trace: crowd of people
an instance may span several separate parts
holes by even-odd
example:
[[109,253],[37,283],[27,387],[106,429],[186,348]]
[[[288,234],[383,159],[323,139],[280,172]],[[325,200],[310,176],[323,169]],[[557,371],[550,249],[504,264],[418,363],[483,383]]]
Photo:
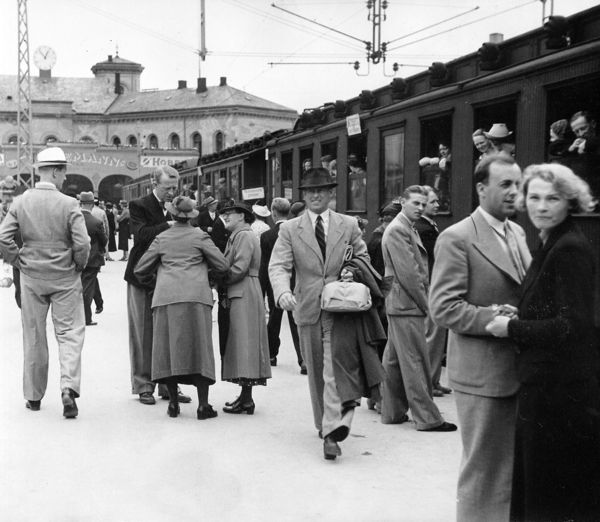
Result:
[[[221,380],[239,385],[239,395],[221,408],[227,414],[254,414],[253,386],[268,384],[281,347],[280,329],[286,311],[301,373],[307,375],[315,429],[323,441],[323,458],[333,461],[342,454],[340,443],[348,438],[356,408],[364,397],[386,425],[413,422],[418,432],[454,432],[458,427],[443,418],[433,398],[454,393],[463,452],[457,487],[457,521],[593,521],[600,512],[600,363],[594,318],[596,270],[592,248],[571,215],[591,211],[595,204],[588,182],[559,162],[527,166],[523,173],[509,150],[485,151],[477,132],[473,144],[483,153],[473,175],[479,205],[469,216],[440,232],[434,218],[440,207],[440,186],[412,185],[380,211],[380,223],[367,242],[358,220],[330,209],[337,182],[325,167],[307,168],[301,179],[302,202],[275,197],[269,206],[206,196],[200,209],[192,198],[177,194],[179,173],[168,165],[152,171],[152,193],[129,203],[128,218],[134,244],[125,269],[132,390],[142,404],[155,405],[154,389],[168,401],[167,412],[171,418],[180,415],[180,403],[191,402],[178,385],[195,385],[198,397],[197,419],[217,418],[218,412],[209,402],[209,389],[216,381],[211,312],[217,303]],[[100,265],[104,263],[111,225],[93,217],[94,195],[83,192],[78,201],[59,192],[67,171],[63,150],[52,146],[38,153],[39,182],[7,207],[0,229],[0,254],[20,272],[24,354],[24,392],[27,408],[39,411],[47,386],[48,356],[44,322],[51,304],[61,363],[61,394],[65,418],[77,417],[84,329],[91,323],[91,305]],[[334,311],[321,298],[351,283],[367,286],[373,304],[355,312]],[[539,233],[539,245],[530,253],[523,230],[512,218],[523,209]],[[587,133],[577,130],[576,154],[591,144],[589,116],[575,115],[571,127],[587,122]],[[505,125],[496,124],[483,137],[510,135]],[[439,382],[447,347],[447,387]],[[443,156],[451,162],[449,146]]]

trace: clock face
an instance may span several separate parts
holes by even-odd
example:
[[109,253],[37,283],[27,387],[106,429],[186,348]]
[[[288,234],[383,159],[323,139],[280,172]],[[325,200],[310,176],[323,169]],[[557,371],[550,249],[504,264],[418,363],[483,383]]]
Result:
[[40,46],[35,50],[34,55],[34,62],[37,67],[41,70],[49,70],[53,67],[56,62],[56,54],[54,50],[48,46]]

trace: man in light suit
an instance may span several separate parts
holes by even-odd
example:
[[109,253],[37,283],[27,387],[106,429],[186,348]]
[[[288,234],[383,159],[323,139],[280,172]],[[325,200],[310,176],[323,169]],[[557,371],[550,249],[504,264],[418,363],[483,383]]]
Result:
[[456,394],[457,410],[463,445],[463,453],[458,482],[457,522],[505,522],[509,520],[515,425],[517,381],[514,344],[509,340],[492,337],[484,328],[497,313],[513,313],[512,307],[500,308],[496,304],[518,305],[520,284],[531,259],[522,228],[506,219],[515,214],[515,203],[521,179],[521,170],[510,155],[487,155],[475,168],[474,180],[480,206],[469,216],[441,233],[436,245],[429,304],[434,321],[439,325],[449,329],[448,356],[449,381]]
[[[332,460],[342,453],[337,443],[348,437],[355,404],[341,404],[336,386],[331,355],[331,331],[333,320],[329,312],[321,312],[320,299],[324,284],[337,280],[346,257],[358,257],[368,260],[368,255],[356,219],[336,213],[327,207],[334,195],[335,184],[326,168],[313,168],[306,171],[301,187],[308,210],[301,216],[281,224],[278,237],[273,250],[269,266],[269,274],[275,301],[284,310],[292,311],[298,327],[302,354],[308,370],[308,379],[315,425],[324,439],[324,459]],[[290,285],[292,271],[295,267],[296,281],[293,293]]]
[[409,407],[419,431],[447,432],[456,430],[456,425],[444,421],[432,397],[432,385],[430,377],[430,366],[425,333],[425,318],[428,314],[427,295],[429,284],[427,253],[415,228],[415,223],[421,218],[427,204],[427,189],[414,184],[405,190],[401,199],[402,210],[387,227],[382,238],[382,250],[385,268],[385,275],[392,283],[385,305],[388,318],[388,340],[383,356],[383,364],[386,375],[382,396],[381,419],[384,424],[396,424],[408,421],[406,413]]
[[[50,305],[58,345],[61,377],[60,382],[64,417],[75,418],[79,412],[74,398],[79,397],[81,374],[81,351],[84,343],[85,327],[81,281],[79,273],[85,268],[90,250],[90,240],[87,233],[84,219],[77,200],[59,192],[66,178],[67,163],[63,150],[57,147],[49,147],[39,152],[36,165],[40,179],[36,186],[15,199],[0,227],[0,252],[3,258],[21,271],[21,308],[23,328],[24,363],[23,386],[27,409],[38,411],[47,386],[48,368],[48,349],[46,335],[46,319]],[[20,250],[14,239],[17,231],[21,233],[23,245]]]

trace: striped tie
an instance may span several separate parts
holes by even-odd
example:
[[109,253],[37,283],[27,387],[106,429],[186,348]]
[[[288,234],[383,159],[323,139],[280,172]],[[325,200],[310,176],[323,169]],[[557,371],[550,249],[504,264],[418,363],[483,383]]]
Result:
[[326,257],[326,243],[323,222],[321,215],[318,215],[316,221],[315,229],[315,233],[316,239],[322,253],[323,259],[324,261]]

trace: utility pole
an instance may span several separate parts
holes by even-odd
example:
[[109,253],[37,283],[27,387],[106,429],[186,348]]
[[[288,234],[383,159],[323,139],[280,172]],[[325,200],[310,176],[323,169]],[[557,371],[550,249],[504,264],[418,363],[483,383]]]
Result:
[[[18,102],[17,125],[17,181],[21,186],[28,182],[31,187],[34,187],[33,160],[33,152],[31,128],[32,113],[31,104],[31,85],[29,52],[27,6],[27,0],[17,0],[18,6]],[[28,174],[29,178],[26,182],[21,174]]]
[[206,56],[205,35],[205,0],[200,0],[201,9],[200,20],[200,41],[199,58],[198,78],[202,78],[201,68],[202,62],[205,61]]

